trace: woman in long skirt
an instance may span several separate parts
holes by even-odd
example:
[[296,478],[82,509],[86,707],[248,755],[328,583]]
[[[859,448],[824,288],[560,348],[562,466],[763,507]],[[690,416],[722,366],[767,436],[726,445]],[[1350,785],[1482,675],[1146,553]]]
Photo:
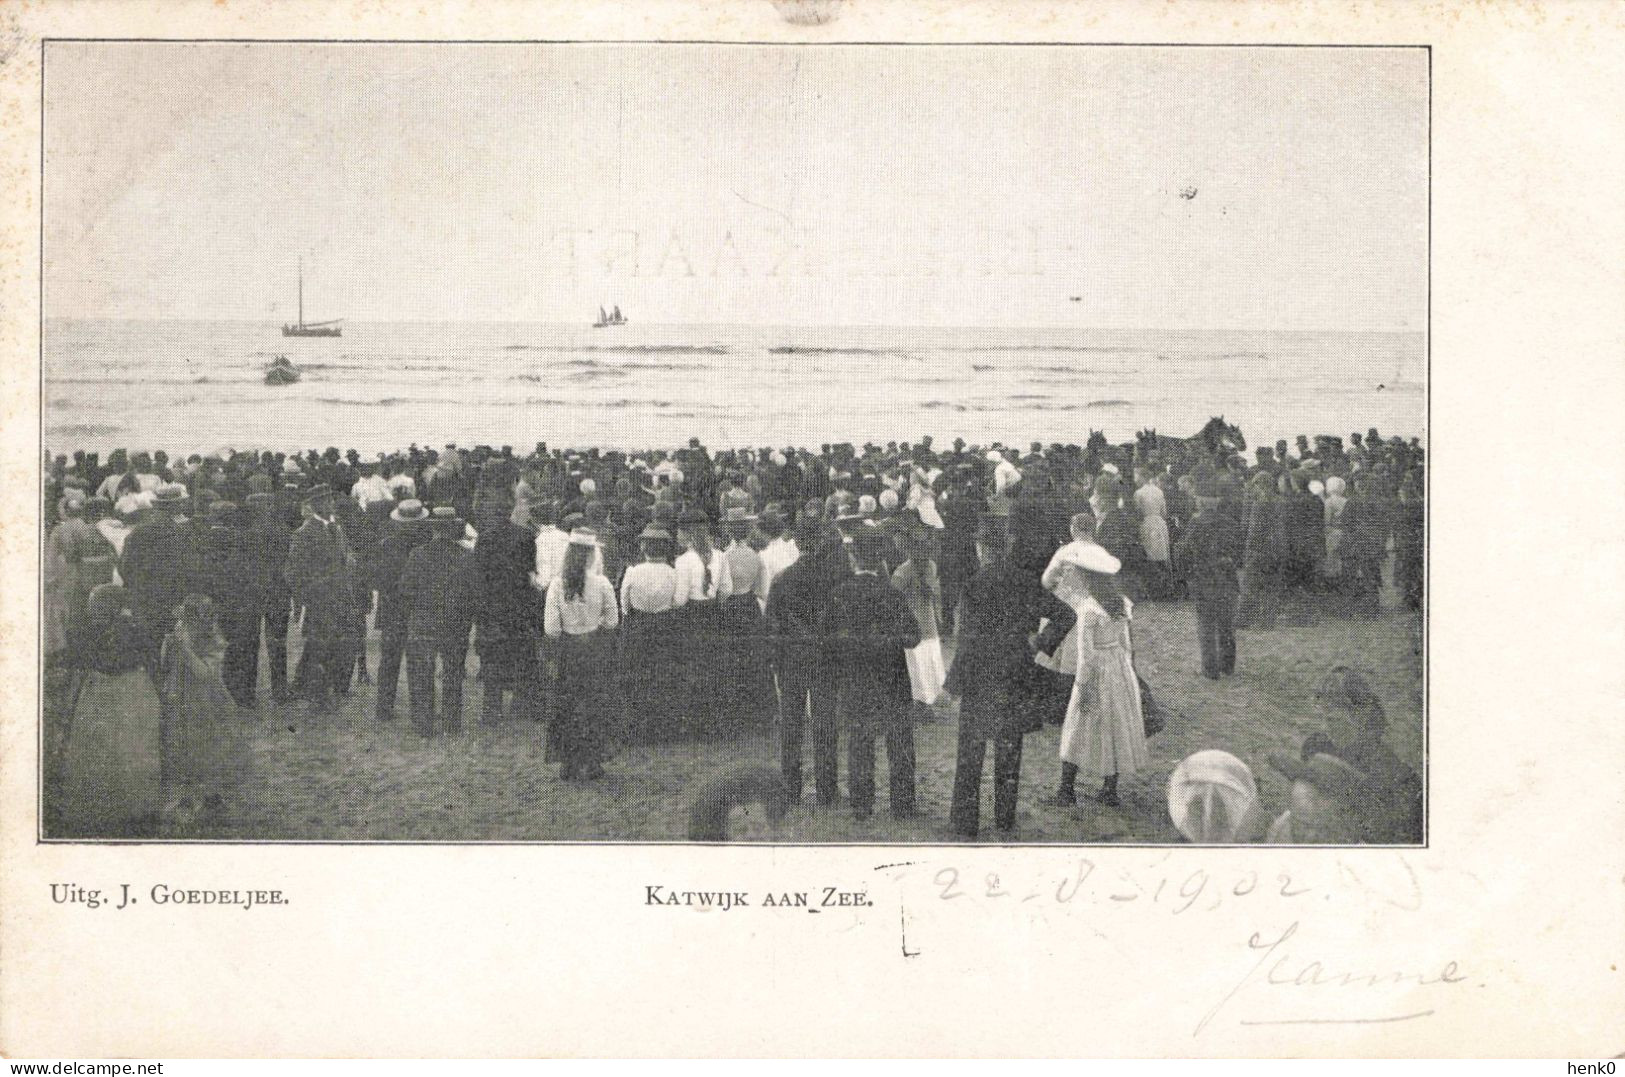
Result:
[[589,570],[597,550],[595,533],[583,528],[572,531],[560,573],[548,588],[544,624],[557,664],[556,707],[549,738],[561,763],[561,777],[566,780],[602,778],[611,727],[618,712],[615,670],[615,629],[619,622],[615,592],[606,578]]
[[1115,578],[1119,563],[1099,546],[1080,546],[1074,556],[1090,594],[1079,613],[1076,636],[1078,648],[1074,685],[1060,739],[1061,786],[1056,799],[1063,804],[1075,802],[1074,782],[1080,770],[1102,780],[1098,801],[1117,807],[1119,776],[1132,774],[1149,763],[1138,683],[1133,666],[1130,627],[1132,604],[1117,589]]
[[726,703],[718,697],[724,641],[719,616],[719,603],[734,593],[727,558],[711,546],[708,516],[693,509],[679,517],[679,542],[686,548],[674,565],[676,576],[675,607],[681,611],[680,645],[684,670],[684,689],[680,720],[690,729],[714,732]]
[[671,565],[672,539],[667,530],[651,524],[637,535],[643,561],[628,568],[621,582],[621,683],[626,712],[623,728],[631,740],[664,740],[672,734],[672,717],[682,682],[682,664],[675,647],[679,615],[674,609],[676,574]]
[[759,596],[766,595],[766,576],[760,555],[748,545],[754,517],[740,509],[731,509],[723,524],[730,541],[725,554],[732,593],[719,604],[721,690],[727,699],[730,723],[736,728],[762,727],[775,713],[775,697]]
[[159,694],[162,707],[163,778],[167,810],[184,819],[205,818],[215,822],[224,814],[227,797],[239,787],[245,775],[247,762],[246,728],[223,681],[225,643],[218,630],[213,601],[195,593],[184,600],[178,620],[162,644],[159,668]]
[[52,531],[47,541],[44,560],[44,599],[42,635],[47,661],[54,661],[77,642],[75,637],[84,622],[88,594],[96,585],[110,581],[113,546],[84,517],[87,500],[71,491],[59,501],[58,510],[64,519]]
[[60,836],[103,839],[146,836],[152,833],[162,801],[160,778],[160,702],[143,664],[141,633],[130,611],[124,587],[108,584],[96,587],[89,597],[83,662],[75,671],[75,694],[62,753],[59,789],[55,804]]

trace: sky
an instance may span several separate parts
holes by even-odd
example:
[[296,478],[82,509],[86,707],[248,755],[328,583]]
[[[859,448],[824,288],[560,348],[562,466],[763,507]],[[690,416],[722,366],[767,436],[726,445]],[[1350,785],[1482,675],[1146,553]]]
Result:
[[1121,328],[1422,331],[1427,288],[1427,55],[1416,49],[578,45],[530,46],[53,43],[46,50],[45,310],[48,317],[293,319],[298,261],[305,263],[307,319],[580,322],[612,303],[642,323],[1032,326]]

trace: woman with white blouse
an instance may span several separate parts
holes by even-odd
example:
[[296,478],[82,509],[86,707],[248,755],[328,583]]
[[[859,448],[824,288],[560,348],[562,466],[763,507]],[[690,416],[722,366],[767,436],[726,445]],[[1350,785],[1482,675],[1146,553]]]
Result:
[[734,593],[728,559],[711,545],[709,518],[699,509],[690,509],[679,517],[678,542],[685,548],[674,564],[676,579],[674,606],[681,611],[681,652],[685,689],[679,717],[691,728],[714,731],[723,708],[717,694],[722,668],[724,639],[718,604]]
[[659,740],[670,735],[684,684],[682,658],[679,647],[682,614],[675,609],[676,573],[670,562],[673,544],[669,531],[651,523],[637,537],[643,561],[626,569],[620,588],[622,619],[620,669],[626,715],[624,728],[636,739]]
[[610,723],[618,712],[614,671],[615,636],[619,618],[615,590],[605,577],[590,571],[596,549],[596,535],[588,529],[572,530],[561,569],[548,588],[543,625],[556,657],[556,710],[549,732],[550,747],[561,762],[561,778],[602,778]]

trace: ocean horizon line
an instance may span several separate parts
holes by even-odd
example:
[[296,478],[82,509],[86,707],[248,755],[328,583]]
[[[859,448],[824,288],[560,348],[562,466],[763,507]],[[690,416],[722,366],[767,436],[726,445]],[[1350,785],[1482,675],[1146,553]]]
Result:
[[[630,322],[626,328],[764,330],[869,330],[876,331],[913,330],[998,332],[1005,331],[1196,334],[1252,334],[1377,336],[1428,336],[1427,328],[1281,328],[1189,326],[1037,324],[862,323],[671,322]],[[562,321],[497,319],[406,319],[342,318],[333,320],[348,325],[403,326],[502,326],[576,329],[594,326],[585,320]],[[275,326],[289,324],[279,318],[216,318],[195,317],[173,318],[125,317],[94,315],[45,315],[41,321],[74,323]]]

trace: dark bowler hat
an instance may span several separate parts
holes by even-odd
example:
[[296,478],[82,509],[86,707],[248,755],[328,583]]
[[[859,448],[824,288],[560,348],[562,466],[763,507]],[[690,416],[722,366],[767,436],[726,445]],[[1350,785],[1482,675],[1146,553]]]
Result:
[[689,508],[681,513],[677,521],[680,526],[709,525],[710,518],[701,510],[697,508]]
[[332,488],[327,483],[318,483],[303,491],[302,501],[307,504],[332,494]]
[[250,493],[245,500],[246,507],[253,511],[262,511],[274,508],[277,499],[273,494],[265,492]]
[[209,505],[206,514],[206,521],[211,525],[228,525],[234,521],[237,511],[237,506],[230,501],[220,500]]
[[407,499],[400,502],[390,514],[390,520],[403,523],[420,522],[430,519],[430,515],[428,509],[420,499]]

